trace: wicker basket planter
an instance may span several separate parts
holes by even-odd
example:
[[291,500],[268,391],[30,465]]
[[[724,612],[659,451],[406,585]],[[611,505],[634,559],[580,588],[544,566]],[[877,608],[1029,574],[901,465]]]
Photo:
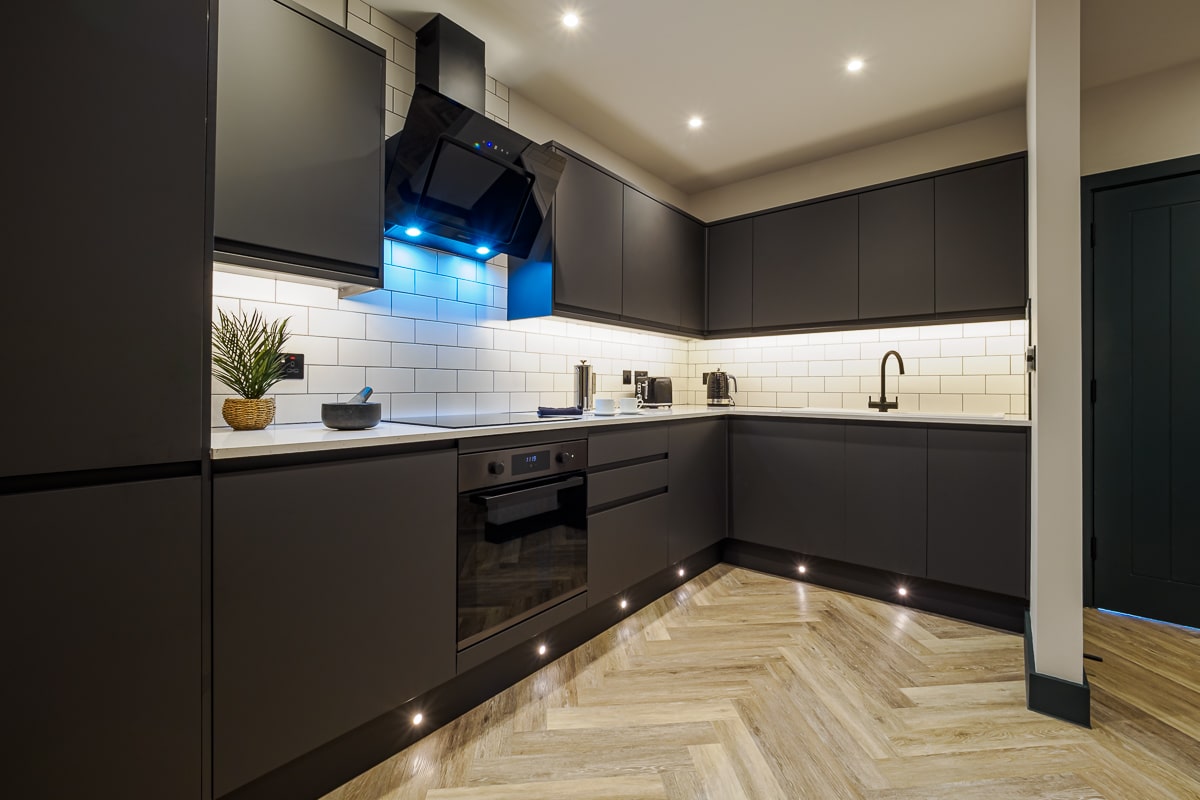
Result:
[[275,411],[275,400],[271,398],[246,399],[242,398],[226,398],[222,406],[222,418],[235,430],[259,430],[263,429],[272,422]]

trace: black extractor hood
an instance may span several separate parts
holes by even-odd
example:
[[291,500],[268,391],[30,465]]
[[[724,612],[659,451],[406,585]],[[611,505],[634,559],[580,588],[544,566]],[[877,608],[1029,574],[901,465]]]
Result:
[[565,159],[545,145],[537,144],[485,116],[483,112],[437,90],[466,85],[464,101],[482,105],[484,79],[482,42],[439,15],[418,33],[417,83],[403,129],[387,141],[386,154],[384,226],[386,236],[483,260],[501,252],[525,259],[549,209],[553,195],[565,165]]

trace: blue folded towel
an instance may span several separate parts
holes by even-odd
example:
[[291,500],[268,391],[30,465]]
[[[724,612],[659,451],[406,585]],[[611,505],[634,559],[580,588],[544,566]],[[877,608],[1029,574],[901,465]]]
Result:
[[538,406],[537,413],[538,417],[555,416],[582,416],[582,409],[574,406],[561,408],[546,407]]

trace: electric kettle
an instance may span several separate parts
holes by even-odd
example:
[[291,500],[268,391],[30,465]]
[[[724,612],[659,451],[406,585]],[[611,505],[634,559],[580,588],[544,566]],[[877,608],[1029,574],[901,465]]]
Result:
[[722,371],[703,373],[703,382],[707,387],[707,405],[712,406],[732,406],[736,404],[730,394],[730,382],[732,382],[733,390],[737,390],[736,378]]

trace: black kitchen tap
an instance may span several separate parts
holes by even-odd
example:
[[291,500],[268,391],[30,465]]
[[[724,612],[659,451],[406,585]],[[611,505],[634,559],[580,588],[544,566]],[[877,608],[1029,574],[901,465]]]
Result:
[[897,390],[897,400],[891,401],[887,400],[885,391],[885,369],[888,357],[894,355],[897,361],[900,375],[905,373],[903,360],[900,354],[894,350],[889,350],[883,357],[881,361],[880,373],[881,381],[880,400],[869,399],[868,408],[877,409],[881,412],[886,412],[890,409],[898,409],[898,396],[899,392]]

